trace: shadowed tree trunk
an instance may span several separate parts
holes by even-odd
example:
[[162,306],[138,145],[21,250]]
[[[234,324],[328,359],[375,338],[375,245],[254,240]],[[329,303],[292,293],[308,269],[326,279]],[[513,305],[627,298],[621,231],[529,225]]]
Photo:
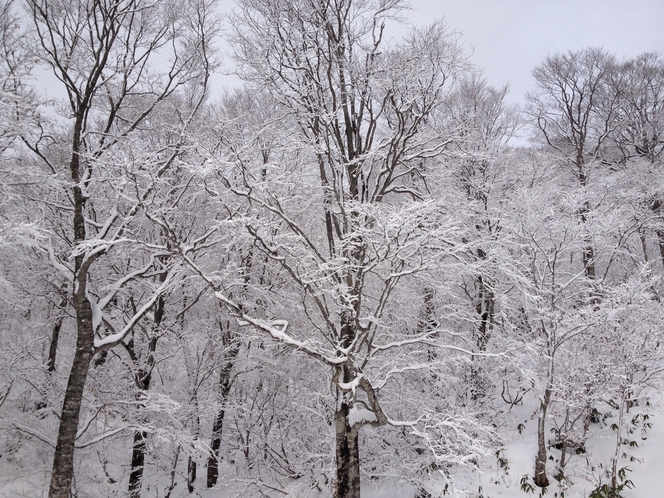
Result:
[[[145,460],[147,432],[142,430],[134,431],[131,462],[131,467],[128,490],[130,498],[140,498],[145,464]],[[142,391],[147,391],[150,389],[152,370],[155,363],[154,355],[158,339],[158,330],[163,318],[164,310],[164,299],[161,295],[156,302],[154,313],[153,334],[148,343],[148,351],[147,364],[145,369],[139,367],[135,375],[135,383],[137,388]],[[126,347],[134,364],[138,364],[138,359],[135,354],[133,338]],[[162,274],[159,279],[162,283],[165,279],[166,275]],[[137,393],[137,397],[140,402],[141,393]]]
[[549,486],[549,481],[546,474],[547,453],[546,442],[546,418],[548,409],[551,399],[552,391],[550,386],[547,387],[540,405],[540,411],[538,419],[538,430],[537,434],[538,440],[538,450],[535,463],[535,476],[534,481],[537,486],[543,488]]
[[[73,305],[76,317],[77,331],[76,349],[64,399],[55,451],[49,494],[49,498],[69,498],[71,490],[73,475],[75,443],[81,406],[89,367],[94,355],[94,337],[92,307],[86,293],[87,288],[88,270],[96,258],[89,257],[85,260],[83,255],[77,255],[74,259],[74,286]],[[84,214],[87,198],[80,183],[81,175],[80,155],[82,143],[82,131],[84,120],[84,113],[79,111],[74,124],[72,143],[72,153],[69,168],[73,185],[73,223],[74,247],[86,240],[86,227]],[[81,105],[80,108],[87,109],[87,105]],[[90,93],[86,98],[93,98]]]
[[[64,318],[63,314],[67,301],[63,295],[58,308],[59,313],[52,330],[51,338],[49,348],[49,353],[47,363],[47,368],[48,372],[55,372],[57,349],[59,341],[59,337]],[[66,289],[61,288],[60,292],[64,293]]]
[[240,344],[233,336],[228,322],[224,328],[220,322],[219,326],[222,334],[222,342],[226,349],[225,357],[226,361],[221,367],[219,379],[219,391],[218,395],[219,409],[214,420],[212,433],[211,446],[211,453],[208,459],[207,468],[207,487],[212,488],[217,484],[218,476],[218,466],[220,458],[219,451],[221,446],[221,442],[226,405],[231,386],[231,371],[238,353]]
[[74,470],[74,452],[79,418],[89,367],[94,355],[94,340],[92,326],[92,311],[90,303],[84,296],[81,290],[84,286],[79,284],[79,290],[74,299],[74,307],[76,311],[77,331],[77,339],[76,348],[63,403],[50,483],[49,498],[69,498],[70,494]]

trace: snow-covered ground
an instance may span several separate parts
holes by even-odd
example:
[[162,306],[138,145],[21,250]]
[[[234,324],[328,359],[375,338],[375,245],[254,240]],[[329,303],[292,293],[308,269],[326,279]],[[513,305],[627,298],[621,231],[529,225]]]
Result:
[[[521,488],[521,480],[525,475],[532,476],[537,448],[536,433],[536,420],[533,416],[533,402],[522,406],[514,406],[504,419],[509,421],[500,431],[504,444],[501,454],[507,467],[499,465],[497,459],[487,459],[482,465],[483,471],[460,470],[453,476],[458,487],[455,492],[450,487],[447,494],[443,494],[444,480],[430,483],[432,498],[451,496],[479,498],[515,498],[538,497],[540,492],[537,487],[533,493],[526,493]],[[622,446],[624,455],[618,468],[629,467],[627,478],[633,482],[634,487],[623,492],[623,498],[664,498],[664,472],[661,467],[664,460],[664,399],[655,399],[647,410],[652,427],[643,435],[639,428],[629,438],[638,442],[638,447]],[[592,437],[586,441],[586,454],[571,455],[566,470],[568,481],[564,486],[551,477],[560,451],[549,448],[549,455],[554,458],[547,467],[551,483],[545,497],[587,498],[600,480],[608,482],[604,469],[610,464],[615,447],[615,433],[610,427],[614,420],[610,408],[604,412],[609,414],[604,423],[594,424],[591,429]],[[0,498],[47,497],[48,476],[38,472],[30,473],[23,469],[14,468],[5,461],[0,466]],[[375,487],[377,483],[364,479],[362,493],[362,498],[414,498],[416,493],[413,488],[394,486]],[[228,498],[240,496],[250,497],[243,493],[239,486],[208,490],[204,489],[204,479],[197,480],[197,490],[190,496],[180,485],[171,497],[191,496],[205,498]],[[326,493],[302,489],[297,481],[293,481],[291,486],[286,488],[288,495],[264,488],[265,496],[289,496],[307,498],[326,498]],[[145,498],[164,495],[153,488],[143,490]],[[643,409],[637,407],[630,412],[630,417]],[[516,429],[521,422],[521,433]]]

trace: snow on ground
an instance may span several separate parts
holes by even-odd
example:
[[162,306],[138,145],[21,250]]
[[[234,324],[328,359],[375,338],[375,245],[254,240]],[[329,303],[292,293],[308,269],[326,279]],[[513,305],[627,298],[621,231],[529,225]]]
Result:
[[[533,494],[527,494],[519,488],[524,475],[532,476],[537,445],[536,438],[536,419],[532,418],[533,402],[529,406],[515,406],[504,418],[510,421],[500,431],[504,443],[501,456],[506,459],[508,469],[501,468],[496,458],[489,459],[490,467],[482,472],[458,471],[455,475],[456,482],[469,493],[443,494],[444,480],[440,480],[432,487],[432,498],[447,496],[481,498],[518,498],[539,497],[539,489]],[[624,447],[627,458],[623,458],[619,467],[628,467],[631,471],[627,476],[634,484],[634,488],[623,493],[624,498],[664,498],[664,472],[661,465],[664,460],[664,400],[658,398],[648,410],[652,427],[644,436],[638,429],[630,438],[639,442],[639,448]],[[565,498],[586,498],[595,487],[602,472],[599,462],[609,466],[615,446],[615,433],[610,427],[613,417],[608,417],[605,424],[597,424],[591,430],[594,436],[586,442],[587,454],[572,455],[566,469],[570,482],[567,488],[561,488],[558,482],[551,477],[556,462],[551,461],[547,467],[551,483],[545,498],[559,498],[563,489]],[[0,497],[46,497],[47,475],[26,474],[25,469],[12,468],[5,460],[0,466]],[[365,478],[362,491],[362,498],[415,498],[415,489],[392,485],[376,488],[373,483]],[[197,491],[191,495],[180,489],[178,496],[193,496],[203,498],[229,498],[237,496],[243,491],[238,486],[228,489],[204,490],[204,479],[198,479]],[[301,498],[324,498],[327,494],[298,488],[298,482],[294,480],[286,495],[281,492],[263,490],[270,496],[289,496]],[[560,456],[559,450],[550,450],[549,454],[555,458]],[[516,429],[519,423],[523,424],[521,433]],[[152,494],[153,489],[146,493],[146,498]],[[631,413],[638,413],[638,408]]]

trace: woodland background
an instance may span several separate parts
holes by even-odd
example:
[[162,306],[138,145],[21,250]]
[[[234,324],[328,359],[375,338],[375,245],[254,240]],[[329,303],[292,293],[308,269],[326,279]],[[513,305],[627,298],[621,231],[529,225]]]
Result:
[[[664,64],[657,53],[623,59],[596,48],[548,56],[533,71],[536,84],[521,107],[506,103],[507,88],[492,88],[460,47],[459,35],[440,21],[395,40],[390,33],[405,6],[400,0],[239,0],[232,14],[222,20],[212,0],[9,0],[0,6],[0,495],[57,497],[306,496],[360,497],[383,491],[391,496],[498,496],[504,493],[601,498],[642,495],[630,474],[661,406],[664,239]],[[209,79],[220,70],[222,55],[244,86],[215,97]],[[516,458],[530,462],[517,476],[510,466]]]

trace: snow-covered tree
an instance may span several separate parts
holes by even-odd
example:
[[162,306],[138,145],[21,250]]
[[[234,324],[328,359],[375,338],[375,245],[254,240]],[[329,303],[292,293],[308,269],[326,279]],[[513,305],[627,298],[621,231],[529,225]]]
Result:
[[[50,120],[22,134],[23,142],[39,163],[41,185],[50,185],[50,191],[31,197],[34,205],[52,212],[36,245],[49,260],[53,274],[58,273],[65,284],[75,319],[77,343],[61,410],[49,496],[70,496],[73,477],[74,454],[87,377],[94,356],[122,342],[141,319],[147,315],[173,279],[173,268],[153,251],[135,242],[141,206],[126,180],[149,171],[157,177],[166,174],[180,151],[185,130],[205,97],[205,89],[212,64],[212,39],[215,27],[211,25],[210,3],[169,2],[157,4],[138,1],[107,2],[103,0],[50,2],[37,0],[26,2],[27,14],[34,28],[36,61],[52,71],[66,97],[61,106],[53,105]],[[181,117],[171,130],[171,139],[162,147],[150,148],[136,139],[151,124],[150,119],[155,110],[169,108]],[[138,185],[143,200],[149,199],[153,190],[148,182]],[[184,91],[190,95],[188,99],[172,99]],[[163,69],[156,70],[153,61],[158,58]]]

